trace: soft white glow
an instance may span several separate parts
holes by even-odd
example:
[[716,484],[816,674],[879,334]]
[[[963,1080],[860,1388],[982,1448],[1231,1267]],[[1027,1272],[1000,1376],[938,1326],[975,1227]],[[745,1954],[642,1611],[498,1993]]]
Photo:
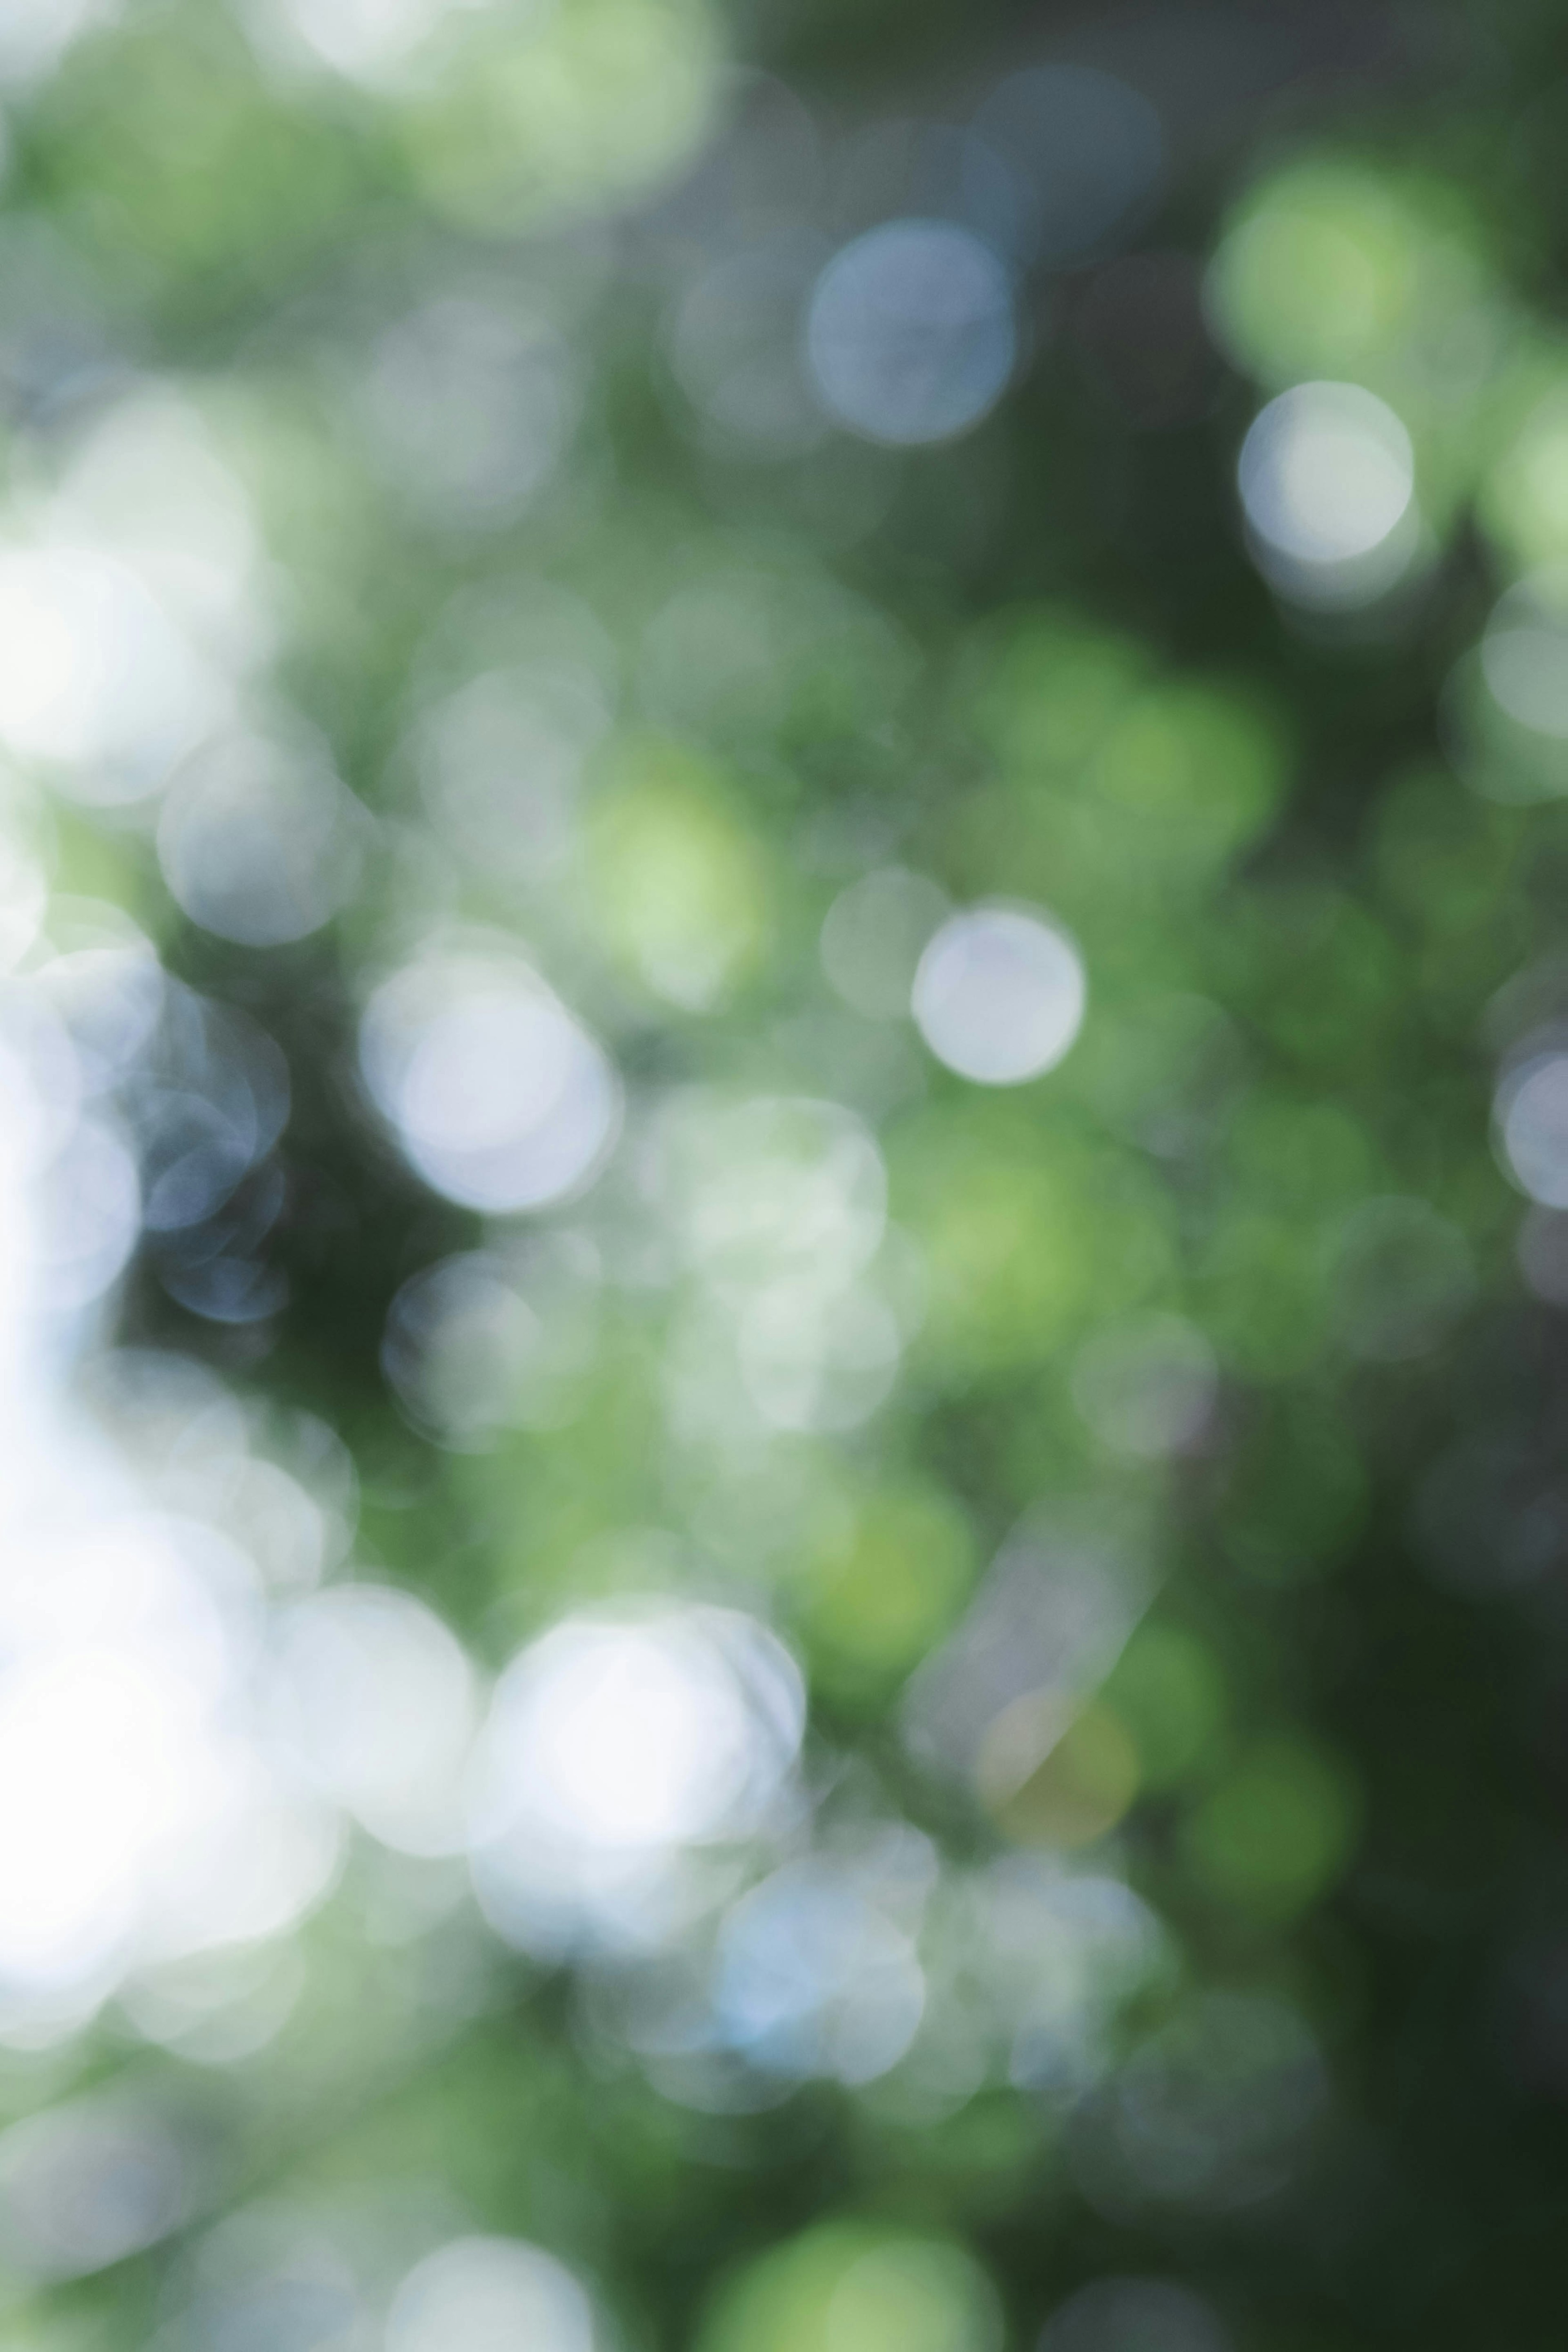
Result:
[[500,1677],[483,1739],[473,1812],[473,1860],[479,1897],[499,1927],[522,1944],[542,1948],[616,1929],[624,1897],[649,1901],[681,1848],[744,1836],[757,1827],[792,1766],[804,1727],[805,1691],[794,1660],[773,1635],[740,1612],[700,1606],[657,1610],[639,1617],[568,1619],[522,1653]]
[[[59,1017],[71,1039],[83,1092],[97,1095],[121,1077],[150,1037],[163,1006],[164,977],[152,944],[127,922],[100,932],[89,918],[66,926],[68,937],[79,929],[84,935],[81,945],[71,945],[29,974],[30,984]],[[50,926],[51,938],[62,939],[58,911]],[[76,902],[84,911],[92,902]]]
[[36,857],[18,843],[0,836],[0,972],[14,970],[32,946],[41,928],[48,894],[43,871]]
[[1017,349],[1013,295],[1007,270],[988,246],[957,225],[910,218],[889,223],[852,241],[825,268],[811,297],[806,327],[806,354],[818,393],[833,416],[865,437],[895,445],[917,445],[948,439],[973,426],[998,401],[1013,372]]
[[791,2076],[828,2075],[854,2084],[871,2081],[895,2064],[912,2042],[925,2008],[925,1983],[910,1933],[882,1901],[875,1870],[864,1861],[820,1857],[784,1865],[732,1908],[721,1931],[714,2001],[724,2037],[767,2071]]
[[582,2284],[562,2263],[534,2245],[507,2238],[469,2237],[448,2243],[419,2263],[399,2286],[388,2315],[384,2337],[385,2352],[594,2352],[595,2335],[592,2305]]
[[465,1205],[498,1213],[537,1207],[579,1189],[596,1171],[619,1129],[620,1088],[616,1074],[600,1046],[527,965],[504,952],[459,952],[421,960],[385,982],[372,998],[361,1029],[361,1062],[369,1088],[417,1172],[437,1190]]
[[766,1423],[776,1429],[800,1431],[847,1430],[864,1422],[888,1396],[898,1372],[901,1337],[891,1308],[866,1285],[821,1294],[782,1284],[764,1292],[745,1308],[739,1330],[738,1357],[747,1393]]
[[248,500],[237,478],[223,461],[199,411],[172,385],[155,381],[140,385],[111,407],[76,449],[47,515],[49,539],[96,548],[127,566],[195,643],[236,668],[244,667],[269,647],[270,635],[265,606],[263,552]]
[[449,16],[485,0],[271,0],[273,12],[286,36],[317,61],[345,77],[374,88],[395,83]]
[[1391,583],[1414,551],[1401,529],[1415,520],[1415,456],[1407,431],[1385,403],[1354,384],[1322,382],[1300,385],[1273,400],[1256,418],[1245,439],[1238,462],[1238,482],[1245,515],[1261,560],[1279,587],[1304,601],[1359,603]]
[[1499,1090],[1496,1111],[1502,1148],[1509,1167],[1522,1191],[1545,1208],[1568,1209],[1568,1053],[1548,1053],[1535,1056],[1510,1074]]
[[0,553],[0,743],[18,757],[68,771],[62,781],[79,797],[99,803],[137,799],[162,783],[174,764],[222,717],[226,705],[220,682],[136,574],[117,559],[89,548],[12,548]]
[[245,1625],[220,1608],[247,1570],[241,1554],[209,1532],[148,1517],[114,1524],[91,1519],[70,1544],[36,1551],[0,1598],[0,1629],[13,1663],[0,1702],[0,1785],[28,1790],[28,1803],[0,1811],[0,1878],[8,1891],[0,1916],[0,1977],[24,1988],[79,1987],[90,1997],[142,1951],[185,1951],[278,1931],[321,1892],[336,1852],[329,1823],[293,1809],[268,1777],[247,1736],[238,1685]]
[[50,2282],[89,2274],[158,2242],[183,2221],[189,2203],[188,2163],[169,2122],[150,2106],[113,2095],[82,2099],[29,2117],[0,2136],[0,2218],[8,2260],[36,2281]]
[[297,1947],[288,1941],[238,1946],[141,1969],[121,1987],[117,1997],[121,2010],[142,2037],[196,2064],[226,2065],[247,2058],[274,2041],[296,2008],[305,1979],[305,1965]]
[[498,1687],[489,1734],[490,1770],[500,1775],[502,1805],[520,1803],[545,1828],[592,1843],[637,1845],[690,1842],[725,1833],[751,1817],[789,1760],[799,1735],[802,1699],[794,1664],[771,1634],[735,1612],[700,1608],[655,1615],[643,1622],[570,1620],[522,1654]]
[[104,1121],[89,1118],[81,1121],[51,1163],[40,1186],[37,1231],[38,1274],[52,1310],[71,1310],[99,1297],[127,1264],[141,1230],[141,1192],[135,1162],[122,1137]]
[[843,1106],[807,1097],[759,1097],[737,1103],[694,1092],[668,1106],[658,1141],[655,1171],[671,1225],[695,1283],[671,1336],[666,1364],[667,1386],[677,1419],[693,1436],[751,1428],[798,1431],[846,1430],[860,1423],[883,1402],[897,1376],[902,1337],[898,1317],[871,1277],[886,1233],[886,1172],[877,1144],[863,1123]]
[[[0,1811],[0,2039],[26,2045],[79,2027],[128,1973],[278,1935],[324,1893],[336,1865],[336,1815],[282,1784],[260,1738],[252,1699],[262,1603],[256,1558],[215,1524],[228,1518],[275,1561],[282,1473],[248,1462],[245,1422],[214,1381],[191,1373],[159,1471],[147,1459],[148,1493],[126,1454],[67,1411],[57,1386],[76,1310],[113,1277],[138,1230],[136,1175],[123,1138],[83,1102],[117,1082],[133,1118],[154,1122],[163,1090],[141,1079],[148,1057],[199,1072],[242,1124],[247,1149],[269,1142],[287,1110],[287,1076],[277,1051],[243,1016],[220,1014],[184,990],[163,986],[134,932],[119,945],[74,949],[0,989],[0,1784],[13,1798]],[[127,1383],[136,1410],[126,1447],[155,1456],[174,1391],[152,1353]],[[63,940],[99,936],[91,907],[62,903],[51,923]],[[89,2268],[90,2231],[71,2261]]]
[[599,1265],[591,1247],[569,1235],[552,1235],[526,1255],[476,1251],[447,1259],[410,1277],[392,1302],[382,1352],[382,1368],[413,1420],[443,1444],[481,1450],[509,1427],[548,1426],[560,1418],[575,1374],[591,1360],[595,1338]]
[[4,1113],[5,1158],[13,1175],[33,1174],[70,1140],[80,1114],[82,1091],[80,1065],[68,1031],[47,995],[24,978],[0,985],[0,1108]]
[[282,1622],[278,1665],[277,1720],[288,1750],[318,1790],[350,1811],[376,1838],[400,1851],[428,1856],[458,1851],[462,1843],[461,1790],[477,1716],[473,1671],[460,1644],[433,1612],[412,1596],[385,1587],[349,1584],[297,1603]]
[[133,803],[160,789],[177,762],[233,716],[237,682],[270,645],[260,550],[247,500],[192,404],[168,384],[142,383],[113,404],[68,448],[52,493],[18,507],[15,538],[0,552],[0,744],[21,761],[46,766],[57,786],[92,804]]
[[119,14],[122,0],[21,0],[21,5],[7,6],[0,15],[0,81],[29,82],[51,71],[71,43],[96,26],[111,23]]
[[762,1097],[735,1104],[696,1094],[672,1104],[661,1137],[661,1174],[676,1226],[690,1263],[721,1289],[740,1294],[765,1288],[786,1277],[803,1279],[819,1290],[840,1286],[858,1274],[877,1253],[886,1227],[886,1171],[876,1142],[860,1118],[841,1105],[808,1097]]
[[319,929],[352,898],[359,881],[369,820],[313,746],[289,747],[253,736],[234,737],[204,750],[177,777],[163,804],[157,833],[159,858],[171,893],[194,921],[221,937],[251,947],[273,946],[305,937]]
[[1044,917],[1020,908],[992,905],[953,916],[938,931],[921,958],[912,990],[912,1014],[927,1045],[937,1058],[963,1076],[988,1085],[1021,1084],[1051,1069],[1065,1056],[1078,1034],[1087,1002],[1083,962],[1069,940]]

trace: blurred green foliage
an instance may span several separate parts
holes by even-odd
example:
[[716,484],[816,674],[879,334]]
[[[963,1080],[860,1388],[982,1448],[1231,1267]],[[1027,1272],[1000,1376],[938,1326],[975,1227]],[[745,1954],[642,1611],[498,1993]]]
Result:
[[[179,981],[255,1016],[288,1055],[287,1202],[258,1248],[289,1298],[255,1320],[190,1308],[150,1239],[98,1340],[177,1352],[341,1433],[360,1484],[357,1576],[422,1596],[489,1675],[563,1617],[679,1600],[772,1624],[804,1666],[811,1706],[783,1862],[881,1903],[800,2063],[701,2046],[692,2019],[735,1959],[763,1866],[728,1859],[647,1975],[484,1926],[453,1857],[414,1861],[355,1829],[335,1888],[255,1973],[255,2038],[188,2052],[128,2000],[0,2062],[12,2124],[121,2084],[170,2101],[211,2159],[179,2220],[121,2259],[51,2270],[12,2216],[5,2342],[37,2352],[137,2345],[427,2350],[396,2323],[396,2277],[437,2239],[482,2231],[541,2245],[593,2284],[605,2344],[718,2352],[1189,2352],[1556,2345],[1568,2056],[1563,1795],[1563,1209],[1496,1141],[1502,1073],[1563,1041],[1568,373],[1559,323],[1566,192],[1515,121],[1555,68],[1552,12],[1282,11],[1279,27],[1159,7],[1097,29],[1039,10],[711,13],[687,0],[411,9],[412,58],[353,46],[376,9],[141,3],[91,22],[7,86],[0,260],[8,532],[21,545],[115,404],[165,383],[256,520],[258,644],[240,664],[247,709],[311,731],[373,820],[361,882],[304,935],[246,945],[178,904],[158,821],[12,745],[13,808],[56,893],[130,914]],[[880,218],[946,214],[899,124],[967,119],[1005,75],[1064,58],[1125,77],[1168,119],[1168,168],[1140,215],[1058,269],[1016,263],[1021,354],[1008,394],[966,434],[906,449],[843,430],[796,386],[748,440],[709,383],[752,366],[768,401],[823,262]],[[433,939],[459,935],[536,968],[611,1056],[625,1105],[592,1181],[518,1215],[421,1181],[363,1083],[355,1037],[371,991]],[[1376,394],[1409,440],[1415,518],[1398,576],[1364,596],[1297,593],[1237,499],[1237,452],[1267,402],[1320,380]],[[1082,1034],[1044,1076],[991,1087],[930,1052],[907,1013],[920,950],[952,908],[1041,908],[1088,974]],[[483,1249],[522,1306],[399,1388],[387,1318],[426,1270]],[[793,289],[787,320],[696,352],[692,288],[760,253]],[[1116,1638],[1060,1629],[1006,1567],[1033,1544],[1090,1559],[1089,1590],[1131,1596]],[[926,2021],[884,2065],[855,2054],[896,2013],[918,1948]],[[1092,2283],[1131,2278],[1175,2302],[1072,2305]],[[1176,274],[1170,319],[1127,270],[1150,257]]]

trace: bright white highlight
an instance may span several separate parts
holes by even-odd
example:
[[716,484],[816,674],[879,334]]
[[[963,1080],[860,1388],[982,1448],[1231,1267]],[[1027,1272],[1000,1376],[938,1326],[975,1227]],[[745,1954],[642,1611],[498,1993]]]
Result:
[[0,13],[0,82],[31,82],[52,71],[72,42],[96,26],[112,22],[120,13],[121,0],[23,0]]
[[463,1841],[461,1790],[477,1716],[474,1675],[462,1647],[437,1616],[415,1597],[383,1586],[350,1585],[324,1591],[297,1604],[283,1621],[279,1652],[277,1718],[288,1748],[314,1786],[353,1815],[374,1836],[396,1850],[426,1856],[457,1852]]
[[423,47],[451,16],[474,5],[474,0],[271,0],[278,32],[293,47],[346,78],[372,88],[396,86]]
[[411,1164],[433,1188],[464,1205],[497,1213],[535,1208],[575,1192],[595,1172],[619,1129],[621,1097],[618,1076],[600,1046],[540,978],[520,960],[500,950],[428,956],[387,981],[373,996],[361,1028],[361,1063],[371,1095],[394,1129]]
[[1568,1209],[1568,1053],[1550,1053],[1536,1056],[1510,1074],[1499,1091],[1495,1115],[1507,1165],[1522,1191],[1543,1207]]
[[74,1538],[37,1551],[7,1584],[0,1626],[13,1667],[0,1706],[0,1784],[28,1795],[0,1816],[0,1874],[8,1895],[0,1920],[0,1980],[13,1998],[67,1995],[89,2009],[135,1957],[175,1956],[279,1931],[322,1892],[336,1856],[331,1819],[282,1801],[245,1728],[243,1622],[226,1622],[225,1605],[247,1599],[245,1558],[211,1531],[147,1517],[89,1522]]
[[1244,441],[1238,462],[1238,488],[1259,565],[1280,590],[1302,603],[1358,604],[1392,584],[1415,551],[1415,457],[1408,432],[1394,413],[1373,394],[1354,384],[1323,382],[1300,385],[1273,400],[1256,418]]
[[47,536],[58,542],[97,546],[126,564],[191,639],[226,666],[243,666],[268,649],[271,631],[265,608],[263,550],[246,492],[218,454],[198,412],[172,386],[153,382],[138,388],[107,414],[75,453],[47,515]]
[[810,300],[805,352],[819,396],[837,421],[869,439],[909,446],[942,441],[970,429],[995,404],[1011,377],[1018,346],[1008,271],[989,247],[963,228],[942,221],[910,219],[885,224],[848,244],[823,271]]
[[99,802],[138,798],[162,782],[172,765],[220,718],[225,708],[217,683],[186,638],[134,573],[119,560],[89,549],[13,549],[0,554],[0,742],[24,761],[98,772],[79,780],[80,796]]
[[[80,2028],[116,1990],[144,2031],[179,2042],[202,2004],[157,1988],[210,1975],[200,2027],[209,2053],[258,2046],[287,2012],[289,1988],[268,1989],[239,2029],[225,2014],[272,1970],[259,1946],[288,1932],[332,1884],[341,1843],[338,1805],[281,1763],[256,1701],[266,1682],[268,1583],[308,1584],[347,1538],[279,1464],[253,1457],[245,1415],[212,1378],[159,1351],[95,1360],[92,1386],[125,1447],[66,1407],[58,1383],[79,1341],[80,1316],[119,1273],[145,1221],[162,1246],[226,1203],[288,1115],[288,1075],[279,1050],[244,1015],[218,1010],[167,980],[136,927],[90,900],[58,899],[41,932],[25,864],[12,860],[10,902],[32,960],[0,986],[0,2043],[37,2047]],[[10,2259],[40,2276],[76,2275],[149,2243],[172,2223],[164,2149],[132,2118],[94,2106],[10,2136],[0,2146],[0,2202]],[[342,1504],[353,1499],[324,1431],[301,1423],[279,1442]],[[399,1725],[400,1765],[419,1750],[431,1799],[431,1675],[417,1693],[418,1735]],[[148,1178],[144,1211],[131,1137]],[[335,1737],[345,1738],[340,1674]]]
[[136,1167],[123,1137],[106,1121],[84,1118],[49,1167],[47,1183],[40,1187],[37,1218],[38,1272],[55,1311],[76,1309],[99,1297],[123,1270],[136,1244],[142,1223],[142,1197]]
[[21,511],[16,534],[0,552],[0,745],[24,763],[41,766],[72,796],[97,805],[135,802],[160,789],[177,762],[232,717],[237,682],[267,647],[258,544],[245,493],[215,452],[198,414],[173,390],[156,383],[139,387],[109,413],[74,450],[53,494]]
[[662,1912],[672,1868],[683,1849],[744,1837],[759,1828],[792,1767],[805,1725],[805,1690],[796,1664],[773,1634],[740,1612],[700,1606],[663,1609],[640,1617],[568,1619],[522,1653],[500,1677],[484,1737],[473,1818],[473,1867],[481,1904],[502,1932],[528,1948],[550,1950],[582,1941],[641,1940]]
[[1087,1004],[1083,962],[1070,940],[1045,918],[1020,908],[991,905],[956,915],[942,926],[922,954],[913,985],[911,1009],[921,1035],[935,1056],[962,1076],[993,1086],[1020,1084],[1039,1076],[1061,1061],[1078,1035]]
[[447,2244],[420,2262],[399,2286],[387,2318],[384,2352],[594,2352],[596,2336],[592,2306],[584,2287],[564,2265],[542,2250],[518,2240],[471,2236]]

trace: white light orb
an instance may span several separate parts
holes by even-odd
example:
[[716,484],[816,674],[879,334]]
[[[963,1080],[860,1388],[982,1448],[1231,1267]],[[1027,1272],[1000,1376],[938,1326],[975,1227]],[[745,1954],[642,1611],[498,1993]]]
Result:
[[388,1587],[359,1584],[336,1587],[299,1602],[283,1622],[278,1659],[277,1722],[287,1750],[317,1790],[352,1812],[374,1837],[395,1850],[429,1857],[459,1850],[462,1837],[459,1790],[478,1717],[473,1671],[462,1647],[442,1621],[415,1597]]
[[217,936],[249,947],[271,947],[304,938],[322,927],[354,894],[362,872],[369,817],[314,751],[293,751],[258,738],[240,736],[205,750],[181,772],[163,804],[156,835],[160,863],[172,895],[193,921]]
[[656,1846],[700,1842],[748,1824],[793,1758],[804,1723],[804,1694],[797,1668],[772,1634],[738,1612],[696,1608],[667,1611],[640,1622],[580,1619],[560,1624],[515,1659],[498,1686],[487,1736],[489,1789],[480,1821],[522,1813],[548,1834],[591,1845]]
[[520,1654],[501,1676],[476,1759],[469,1827],[470,1861],[479,1904],[500,1933],[522,1948],[554,1957],[583,1948],[653,1949],[682,1928],[686,1861],[693,1849],[749,1836],[761,1827],[792,1770],[805,1725],[805,1686],[795,1661],[767,1629],[737,1611],[667,1604],[637,1616],[567,1619]]
[[142,1228],[142,1198],[136,1165],[121,1136],[101,1119],[85,1118],[50,1164],[39,1187],[37,1270],[44,1305],[63,1311],[80,1307],[100,1296],[125,1267]]
[[95,550],[59,548],[0,551],[0,744],[25,761],[38,761],[64,772],[59,782],[77,797],[97,804],[134,801],[162,784],[173,765],[222,717],[225,705],[219,681],[132,570]]
[[1012,374],[1018,349],[1013,291],[1006,268],[986,244],[955,224],[908,218],[885,224],[846,246],[818,278],[807,311],[806,356],[818,395],[837,421],[870,439],[900,446],[947,440],[973,427],[997,403]]
[[1500,1139],[1508,1167],[1523,1192],[1545,1208],[1568,1209],[1568,1052],[1539,1055],[1510,1074],[1500,1089],[1496,1108]]
[[425,2258],[405,2278],[393,2301],[384,2333],[385,2352],[594,2352],[595,2332],[590,2299],[574,2274],[552,2255],[525,2242],[498,2237],[469,2237],[448,2243]]
[[433,1188],[464,1205],[496,1214],[535,1208],[578,1190],[597,1170],[618,1131],[622,1097],[617,1075],[604,1051],[542,981],[521,961],[497,950],[424,958],[388,980],[373,996],[361,1028],[361,1064],[370,1093],[395,1131],[411,1165]]
[[1305,603],[1359,603],[1391,584],[1414,551],[1415,467],[1411,438],[1397,415],[1375,395],[1355,384],[1315,381],[1297,386],[1268,404],[1253,422],[1239,454],[1237,480],[1244,512],[1260,565],[1284,592]]
[[923,951],[916,973],[910,1003],[915,1022],[932,1054],[955,1073],[978,1083],[997,1086],[1023,1084],[1060,1063],[1078,1035],[1087,1004],[1083,961],[1070,940],[1043,915],[1008,906],[984,906],[955,915],[941,927]]

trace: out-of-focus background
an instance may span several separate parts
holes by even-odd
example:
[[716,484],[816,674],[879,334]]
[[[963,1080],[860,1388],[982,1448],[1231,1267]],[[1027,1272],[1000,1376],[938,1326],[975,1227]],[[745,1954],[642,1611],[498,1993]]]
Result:
[[1549,5],[915,5],[854,0],[3,0],[0,76],[0,2341],[11,2352],[1561,2352],[1568,2066],[1568,58]]

